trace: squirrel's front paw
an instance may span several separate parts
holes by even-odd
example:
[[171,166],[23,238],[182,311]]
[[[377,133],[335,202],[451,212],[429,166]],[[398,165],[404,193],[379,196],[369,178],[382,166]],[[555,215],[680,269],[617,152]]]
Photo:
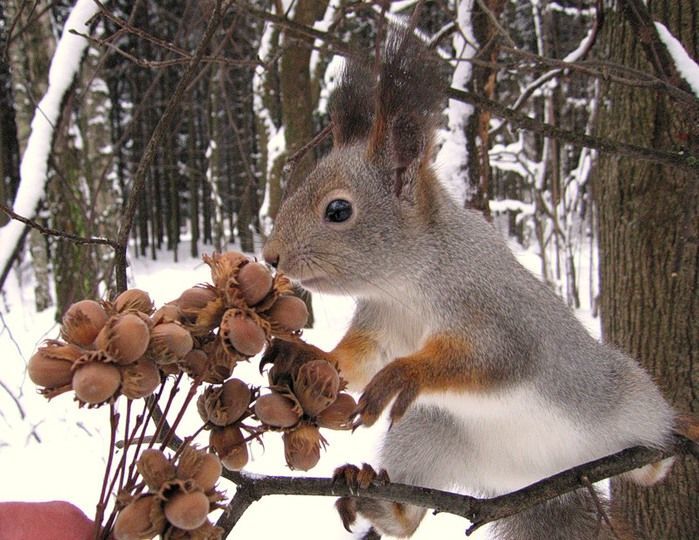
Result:
[[400,360],[396,360],[378,372],[368,384],[359,400],[356,411],[359,419],[356,425],[372,426],[392,399],[396,398],[390,412],[391,423],[398,421],[404,414],[408,407],[417,397],[419,390],[419,381],[416,374],[412,373],[408,366]]

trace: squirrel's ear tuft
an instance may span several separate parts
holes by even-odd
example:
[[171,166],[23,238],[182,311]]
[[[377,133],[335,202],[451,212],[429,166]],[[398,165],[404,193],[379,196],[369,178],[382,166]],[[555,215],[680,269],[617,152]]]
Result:
[[375,95],[375,114],[368,145],[368,156],[378,156],[386,152],[396,174],[398,184],[395,190],[400,194],[402,173],[415,161],[426,162],[431,159],[432,141],[446,87],[440,60],[414,33],[412,28],[392,27],[388,34],[383,58],[380,65],[378,83]]
[[367,137],[370,131],[373,119],[374,89],[374,77],[371,71],[354,59],[347,59],[340,77],[339,85],[331,96],[328,107],[330,117],[333,123],[333,139],[336,146],[347,145]]

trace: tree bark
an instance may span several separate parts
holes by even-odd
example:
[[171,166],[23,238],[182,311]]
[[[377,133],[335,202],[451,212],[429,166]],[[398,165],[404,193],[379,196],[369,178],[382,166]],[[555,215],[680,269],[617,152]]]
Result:
[[[699,410],[699,326],[696,322],[699,311],[699,270],[696,238],[699,225],[697,214],[697,186],[699,175],[694,171],[602,154],[594,183],[595,196],[599,209],[601,305],[604,338],[625,350],[640,361],[652,375],[677,410],[683,412]],[[612,84],[605,89],[600,118],[600,132],[608,137],[654,148],[673,150],[699,144],[699,123],[697,118],[661,93]],[[690,458],[678,458],[670,477],[658,485],[646,490],[618,480],[611,481],[613,505],[625,515],[643,538],[699,538],[699,462]],[[641,38],[626,21],[623,10],[618,8],[607,13],[602,40],[606,60],[649,72],[653,70],[638,42]],[[699,53],[696,37],[696,22],[699,15],[699,0],[656,0],[648,3],[654,19],[663,23],[684,45],[695,60]]]

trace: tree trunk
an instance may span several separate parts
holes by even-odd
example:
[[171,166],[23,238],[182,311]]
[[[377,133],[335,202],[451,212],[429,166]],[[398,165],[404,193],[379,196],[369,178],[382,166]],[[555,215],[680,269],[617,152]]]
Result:
[[[699,225],[697,214],[697,173],[602,154],[595,179],[594,190],[599,209],[601,304],[604,337],[637,358],[649,371],[677,410],[683,412],[699,410],[699,326],[696,322],[699,314],[699,270],[696,238]],[[622,512],[643,538],[699,539],[699,464],[695,458],[679,458],[668,480],[646,490],[616,479],[612,483],[613,505]],[[699,132],[697,118],[658,92],[611,84],[605,89],[600,118],[600,135],[622,141],[655,148],[671,149],[689,145],[695,156]],[[620,10],[607,12],[602,40],[606,60],[649,72],[653,71],[640,46],[640,36],[636,35]],[[699,53],[695,27],[699,12],[699,0],[656,0],[649,4],[653,18],[665,24],[695,60]]]

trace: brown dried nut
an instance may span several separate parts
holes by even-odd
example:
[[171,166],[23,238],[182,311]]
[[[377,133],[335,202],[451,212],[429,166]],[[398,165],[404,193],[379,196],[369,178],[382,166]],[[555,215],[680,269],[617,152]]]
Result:
[[158,364],[167,364],[176,362],[182,358],[192,350],[193,344],[192,334],[178,323],[172,322],[167,322],[155,325],[151,331],[149,348]]
[[239,290],[246,303],[250,306],[254,306],[264,299],[271,290],[273,282],[273,277],[267,268],[261,263],[251,262],[241,267],[237,276]]
[[[208,354],[201,349],[193,349],[184,356],[179,363],[184,371],[194,378],[202,376],[208,368]],[[215,381],[219,383],[223,381]]]
[[159,491],[164,482],[168,482],[174,479],[176,475],[175,467],[162,451],[152,448],[143,451],[140,456],[136,464],[138,471],[143,478],[149,488],[153,491]]
[[286,295],[278,298],[269,311],[269,318],[283,328],[292,331],[296,331],[302,329],[307,324],[309,314],[306,305],[298,296]]
[[69,342],[83,347],[88,347],[92,345],[101,330],[107,321],[108,315],[98,302],[91,300],[83,300],[71,305],[63,316],[61,333],[64,339]]
[[36,385],[48,388],[54,388],[70,384],[73,376],[72,369],[73,363],[79,359],[85,352],[75,345],[62,343],[57,341],[52,341],[41,347],[37,351],[30,359],[27,366],[27,371],[30,378]]
[[215,300],[218,296],[218,294],[215,288],[208,285],[199,285],[188,289],[183,292],[178,299],[174,302],[183,314],[196,315],[196,312],[202,309],[210,302]]
[[89,404],[99,404],[105,402],[115,394],[121,383],[121,374],[119,370],[115,365],[98,362],[88,362],[78,366],[74,373],[72,380],[72,386],[77,397],[82,401]]
[[177,468],[177,476],[181,479],[185,480],[192,479],[202,491],[207,492],[213,489],[222,472],[222,466],[219,458],[214,454],[188,446],[187,446],[180,456]]
[[293,381],[294,392],[306,414],[312,417],[316,416],[336,400],[340,386],[340,377],[335,367],[325,360],[313,360],[303,364],[299,369]]
[[275,392],[261,396],[256,400],[254,409],[255,414],[262,423],[277,428],[289,428],[297,424],[303,413],[299,404],[290,397]]
[[192,530],[197,528],[203,524],[207,519],[209,511],[209,501],[205,494],[201,491],[196,491],[188,492],[178,491],[168,500],[164,503],[164,513],[169,523],[183,530]]
[[247,463],[249,459],[247,445],[240,429],[234,425],[230,425],[223,428],[215,428],[210,431],[210,444],[220,459],[223,466],[227,469],[235,471],[241,470]]
[[181,316],[180,311],[177,305],[173,303],[162,305],[158,310],[156,310],[152,317],[153,323],[157,325],[158,324],[170,322],[179,322]]
[[104,351],[119,364],[126,365],[135,362],[144,354],[148,347],[150,339],[150,329],[148,324],[138,313],[131,312],[111,317],[97,336],[96,344],[99,349]]
[[207,519],[201,526],[195,529],[187,531],[176,528],[172,528],[168,531],[164,540],[222,540],[223,536],[223,529],[215,526]]
[[150,359],[142,358],[132,364],[122,367],[122,385],[121,392],[127,397],[131,399],[139,399],[151,395],[161,382],[161,375],[157,365]]
[[154,307],[153,302],[148,293],[142,290],[134,288],[122,292],[113,302],[114,308],[117,312],[122,313],[128,311],[138,311],[148,315],[152,314]]
[[225,252],[223,253],[214,253],[210,256],[206,255],[202,256],[204,261],[211,269],[212,281],[217,288],[224,290],[228,280],[236,274],[241,265],[245,264],[249,260],[244,254],[237,252]]
[[239,419],[246,411],[251,401],[251,393],[250,389],[246,383],[239,379],[234,378],[227,381],[221,386],[212,386],[206,389],[202,395],[198,398],[197,405],[200,415],[204,421],[208,421],[218,426],[225,426],[233,423]]
[[[222,342],[229,352],[233,353],[237,352],[245,356],[254,356],[263,350],[266,340],[266,336],[264,330],[257,325],[253,319],[248,316],[242,311],[235,309],[229,309],[223,316],[220,327],[220,334]],[[235,350],[230,351],[231,348]]]
[[245,357],[234,351],[231,354],[225,347],[221,339],[216,339],[204,345],[203,350],[208,354],[208,363],[206,372],[204,376],[204,381],[210,383],[217,384],[221,384],[226,381],[230,377],[237,362]]
[[115,540],[139,540],[156,537],[157,535],[162,534],[166,526],[166,520],[162,508],[160,499],[156,495],[149,494],[138,497],[119,512],[113,528],[113,532]]
[[335,402],[334,402],[318,414],[316,418],[318,425],[322,427],[337,430],[347,430],[352,428],[353,424],[352,418],[357,406],[356,402],[350,394],[344,393],[339,393]]
[[307,471],[314,467],[318,462],[320,458],[320,451],[321,445],[325,445],[325,441],[320,434],[319,430],[316,426],[309,424],[302,424],[294,430],[284,433],[282,439],[284,444],[285,454],[285,458],[288,466],[293,470],[300,470]]

